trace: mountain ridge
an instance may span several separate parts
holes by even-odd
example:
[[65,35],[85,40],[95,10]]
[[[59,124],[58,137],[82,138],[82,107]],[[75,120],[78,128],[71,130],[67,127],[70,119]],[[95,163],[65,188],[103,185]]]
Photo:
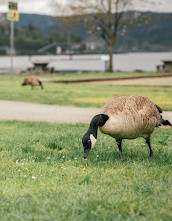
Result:
[[[128,29],[124,36],[120,35],[119,34],[117,43],[115,47],[115,51],[120,52],[131,52],[154,51],[172,51],[172,13],[160,13],[142,12],[142,15],[146,17],[150,17],[152,21],[148,24],[135,24],[132,28]],[[58,32],[65,32],[61,27],[63,26],[61,17],[56,18],[52,16],[43,15],[35,14],[20,14],[20,18],[19,22],[15,22],[15,28],[21,28],[26,27],[32,24],[39,28],[43,31],[45,37],[47,37],[51,32],[55,30]],[[80,35],[83,41],[84,41],[90,36],[86,28],[85,24],[81,20],[80,26],[74,29],[72,32]],[[133,12],[126,12],[131,14],[135,12]]]

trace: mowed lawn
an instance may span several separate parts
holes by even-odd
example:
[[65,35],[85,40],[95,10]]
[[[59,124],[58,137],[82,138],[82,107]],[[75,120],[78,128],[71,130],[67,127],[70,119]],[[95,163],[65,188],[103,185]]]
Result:
[[65,221],[70,220],[78,221],[125,220],[172,220],[172,136],[171,129],[156,129],[152,137],[152,146],[154,153],[154,158],[150,160],[148,147],[141,138],[130,141],[124,141],[123,150],[125,161],[121,161],[117,147],[114,139],[104,135],[99,132],[98,140],[94,148],[89,155],[88,160],[83,160],[83,151],[81,141],[82,136],[86,131],[89,125],[81,124],[58,124],[39,122],[30,122],[2,121],[0,124],[0,220],[16,221],[25,220],[61,220]]
[[131,77],[144,76],[148,76],[169,75],[169,73],[164,73],[158,72],[160,73],[154,72],[87,72],[89,73],[75,72],[71,73],[65,72],[67,73],[49,74],[45,74],[39,75],[40,77],[41,78],[45,80],[70,80],[87,79],[94,79],[111,78],[120,78]]
[[[67,84],[43,83],[45,89],[41,91],[40,87],[36,87],[32,91],[30,86],[22,87],[20,86],[25,76],[15,76],[13,81],[9,81],[9,76],[0,76],[0,100],[9,100],[30,102],[37,103],[49,104],[58,105],[73,106],[82,107],[101,107],[105,104],[107,100],[115,96],[122,95],[140,95],[148,97],[154,102],[160,106],[161,106],[163,110],[172,110],[172,87],[140,86],[127,86],[105,85],[101,85],[84,83],[80,84]],[[45,75],[40,78],[54,79],[58,79],[62,78],[62,75]],[[72,79],[77,78],[78,74],[66,74],[63,79]],[[122,73],[121,76],[126,75],[126,73]],[[86,79],[89,74],[84,75]],[[105,76],[105,74],[103,75],[98,74],[98,76]],[[119,76],[118,72],[115,76]],[[95,73],[92,74],[95,76]]]

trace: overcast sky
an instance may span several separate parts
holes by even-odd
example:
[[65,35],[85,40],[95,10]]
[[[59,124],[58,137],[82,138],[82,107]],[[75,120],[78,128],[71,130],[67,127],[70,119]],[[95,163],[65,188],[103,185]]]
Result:
[[[56,9],[56,13],[54,9],[50,4],[51,0],[15,0],[15,2],[18,2],[18,8],[20,13],[32,13],[50,15],[54,15],[58,13],[58,9]],[[136,10],[160,12],[172,12],[172,0],[134,0],[135,3],[134,6]],[[7,12],[7,10],[8,0],[0,0],[0,12]],[[61,0],[61,2],[65,2],[67,0]],[[148,2],[150,3],[145,3]]]

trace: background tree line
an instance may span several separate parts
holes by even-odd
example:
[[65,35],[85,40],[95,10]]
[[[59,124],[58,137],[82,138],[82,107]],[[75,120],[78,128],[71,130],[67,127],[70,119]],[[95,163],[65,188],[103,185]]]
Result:
[[[15,23],[15,46],[17,54],[22,54],[26,55],[31,54],[39,54],[38,49],[54,42],[57,42],[62,45],[63,51],[68,50],[68,44],[81,44],[80,52],[85,53],[90,51],[85,49],[85,42],[89,36],[95,35],[90,33],[97,30],[90,30],[85,24],[84,20],[88,20],[88,16],[82,17],[79,24],[71,23],[71,28],[61,28],[67,26],[62,22],[60,17],[56,18],[42,15],[28,14],[20,14],[20,21]],[[122,53],[129,52],[162,51],[172,51],[172,28],[172,13],[161,13],[139,12],[140,17],[146,18],[144,22],[136,24],[130,27],[126,25],[121,28],[116,39],[116,43],[114,47],[114,52]],[[1,47],[9,46],[10,27],[8,22],[4,22],[0,21],[0,54],[5,54],[5,50]],[[131,21],[133,17],[138,16],[138,12],[128,12],[128,14],[125,14],[126,18],[130,18]],[[55,54],[57,48],[53,47],[46,52],[51,54]],[[108,48],[104,48],[102,44],[102,48],[95,52],[106,53]],[[150,21],[146,22],[149,17]],[[102,32],[98,31],[97,35]],[[4,19],[6,16],[4,13]]]
[[[14,41],[15,48],[18,55],[22,55],[39,54],[39,49],[54,42],[58,42],[56,44],[61,46],[62,50],[67,51],[65,50],[69,49],[69,45],[77,43],[78,44],[82,44],[82,39],[80,35],[73,33],[59,32],[55,30],[51,31],[51,32],[47,37],[44,33],[42,29],[32,24],[28,25],[30,26],[23,27],[19,27],[15,28],[14,33],[15,38]],[[8,46],[9,48],[10,36],[9,31],[10,29],[9,24],[6,24],[0,23],[0,54],[5,54],[4,46]],[[46,51],[46,53],[50,53],[55,54],[56,52],[56,47],[53,47]]]

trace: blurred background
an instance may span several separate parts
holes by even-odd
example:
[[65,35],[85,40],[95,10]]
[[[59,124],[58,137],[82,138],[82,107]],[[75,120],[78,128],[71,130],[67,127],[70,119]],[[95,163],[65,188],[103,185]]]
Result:
[[172,7],[171,0],[132,0],[104,0],[92,1],[94,0],[85,1],[81,0],[69,1],[65,0],[61,1],[51,0],[38,1],[30,0],[16,0],[19,17],[18,21],[12,21],[14,24],[14,44],[12,50],[10,47],[10,22],[7,18],[7,14],[9,10],[7,0],[0,0],[0,74],[8,73],[11,67],[10,54],[13,53],[13,71],[16,73],[27,73],[36,68],[47,70],[51,73],[62,72],[73,72],[78,71],[82,72],[119,71],[125,71],[129,72],[134,71],[161,71],[165,65],[164,61],[172,61]]
[[[172,135],[170,127],[161,127],[156,129],[152,137],[152,144],[155,157],[150,160],[148,154],[148,150],[142,139],[124,141],[124,151],[125,161],[120,160],[118,151],[113,139],[100,133],[97,144],[86,162],[83,158],[82,138],[88,129],[88,125],[95,115],[99,114],[105,103],[112,97],[124,95],[138,95],[147,97],[160,107],[163,111],[163,118],[172,122],[172,0],[18,0],[12,1],[0,0],[0,138],[0,220],[17,221],[21,220],[80,221],[113,220],[126,221],[140,220],[163,221],[172,220],[172,175]],[[127,107],[133,118],[127,117],[124,126],[130,123],[132,128],[135,119],[133,109],[126,103]],[[139,108],[138,112],[144,115],[144,111]],[[139,101],[135,106],[142,108]]]

